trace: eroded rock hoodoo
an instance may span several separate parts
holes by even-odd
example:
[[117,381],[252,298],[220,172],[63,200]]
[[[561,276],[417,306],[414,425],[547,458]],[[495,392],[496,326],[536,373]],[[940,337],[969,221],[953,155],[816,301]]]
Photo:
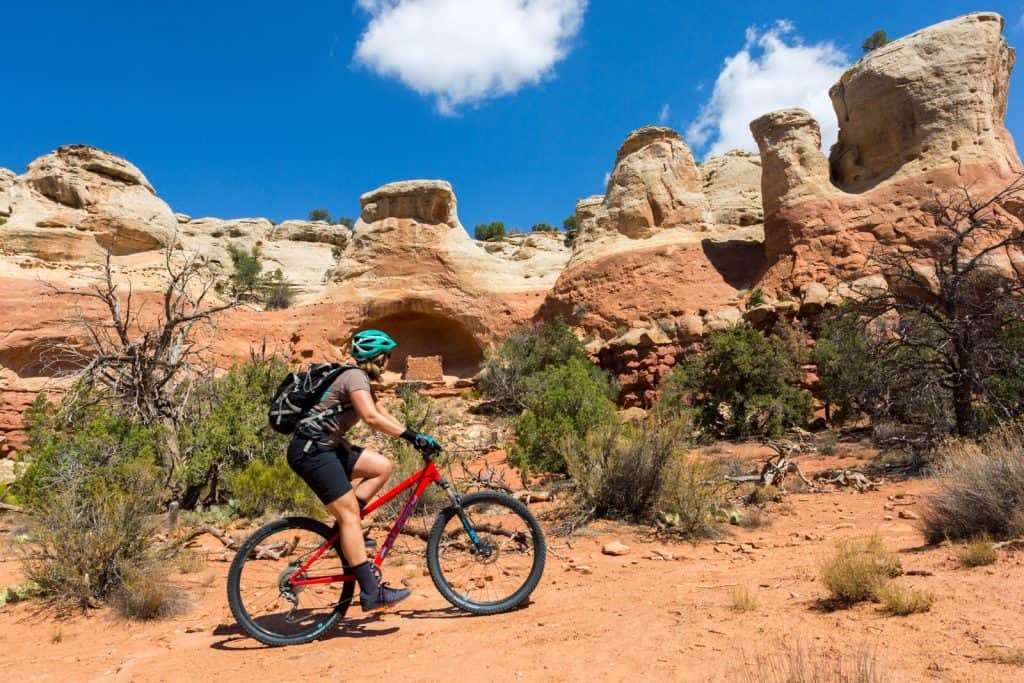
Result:
[[759,274],[761,265],[760,161],[751,156],[735,153],[711,161],[705,174],[678,133],[668,128],[648,126],[630,134],[619,149],[606,194],[578,201],[576,213],[579,231],[568,266],[555,285],[545,305],[544,314],[559,314],[606,339],[622,328],[634,328],[679,316],[698,315],[730,304],[738,290],[751,286]]

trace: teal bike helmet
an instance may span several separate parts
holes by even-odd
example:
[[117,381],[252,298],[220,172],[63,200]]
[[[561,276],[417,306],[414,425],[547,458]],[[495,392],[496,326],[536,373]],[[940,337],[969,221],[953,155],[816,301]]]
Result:
[[361,362],[370,360],[382,354],[388,353],[398,345],[386,332],[372,329],[359,332],[353,336],[351,354],[356,361]]

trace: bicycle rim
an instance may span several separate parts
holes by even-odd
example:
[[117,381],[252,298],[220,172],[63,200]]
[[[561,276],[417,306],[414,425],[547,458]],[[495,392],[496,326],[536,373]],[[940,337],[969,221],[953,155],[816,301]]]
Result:
[[[289,518],[270,523],[253,534],[240,548],[229,573],[228,590],[229,604],[237,620],[247,633],[262,643],[275,646],[309,642],[327,632],[344,614],[354,592],[354,582],[338,582],[298,586],[291,585],[290,577],[320,548],[329,541],[331,529],[322,523],[302,518]],[[341,557],[334,546],[321,554],[299,578],[325,577],[344,573]]]
[[542,531],[533,516],[522,503],[502,494],[494,492],[478,492],[462,497],[462,511],[476,539],[472,538],[457,510],[451,507],[445,509],[438,517],[432,529],[428,546],[428,566],[435,584],[444,597],[457,607],[478,614],[495,614],[515,608],[527,599],[542,575],[545,557],[545,545]]

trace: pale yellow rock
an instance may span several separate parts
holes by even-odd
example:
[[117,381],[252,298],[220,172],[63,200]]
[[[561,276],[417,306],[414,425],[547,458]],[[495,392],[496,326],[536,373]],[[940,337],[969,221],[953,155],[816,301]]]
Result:
[[706,331],[711,332],[727,330],[735,326],[741,322],[743,318],[743,314],[738,308],[726,308],[710,312],[704,316],[704,326]]
[[759,117],[750,123],[750,127],[760,151],[763,168],[761,183],[764,211],[764,216],[766,220],[780,209],[806,201],[826,197],[837,192],[829,179],[829,161],[820,151],[821,137],[819,125],[807,111],[795,108],[772,112]]
[[0,168],[0,216],[6,217],[10,215],[10,190],[16,176],[13,171],[5,168]]
[[991,164],[1003,176],[1019,166],[1013,142],[1003,123],[1006,111],[1006,96],[1015,55],[1002,36],[1004,18],[992,12],[979,12],[936,24],[876,49],[854,64],[829,91],[840,124],[839,139],[831,154],[834,177],[840,187],[857,192],[884,180],[917,174],[946,166],[978,163]]
[[708,201],[712,231],[719,239],[763,241],[764,237],[763,223],[764,219],[761,192],[761,160],[759,156],[747,152],[733,150],[721,156],[707,159],[700,168],[703,192]]
[[[92,259],[105,248],[116,254],[131,254],[160,248],[172,241],[178,223],[167,204],[158,198],[145,176],[132,164],[108,152],[83,145],[69,145],[33,161],[24,174],[14,179],[7,193],[10,216],[0,237],[4,244],[16,246],[20,253],[42,259]],[[73,248],[53,249],[54,237],[42,231],[52,229],[69,229],[83,234],[73,241],[80,243]],[[96,247],[88,244],[90,238]]]

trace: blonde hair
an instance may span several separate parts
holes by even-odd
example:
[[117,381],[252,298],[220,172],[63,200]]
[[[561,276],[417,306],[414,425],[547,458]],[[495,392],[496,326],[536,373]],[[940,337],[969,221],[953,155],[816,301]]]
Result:
[[375,358],[357,363],[357,366],[366,373],[371,380],[375,381],[379,381],[382,376],[386,356],[382,354]]

